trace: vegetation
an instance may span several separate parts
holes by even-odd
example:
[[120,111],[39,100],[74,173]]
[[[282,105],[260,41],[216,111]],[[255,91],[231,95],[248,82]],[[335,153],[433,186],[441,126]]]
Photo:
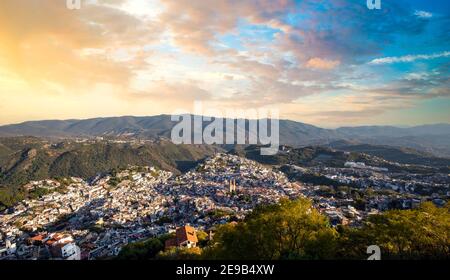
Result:
[[219,209],[215,209],[209,212],[208,211],[208,216],[209,216],[215,219],[219,219],[225,217],[225,216],[229,216],[233,214],[233,212],[225,210]]
[[190,248],[181,248],[173,247],[169,249],[168,250],[159,252],[156,256],[156,259],[163,260],[198,260],[202,258],[202,249],[198,247]]
[[370,217],[368,221],[360,228],[350,228],[346,226],[341,226],[336,230],[330,227],[326,218],[313,209],[309,201],[302,199],[295,201],[282,201],[280,205],[262,207],[257,210],[242,223],[233,225],[229,224],[220,227],[214,238],[214,243],[204,250],[204,257],[215,259],[263,259],[267,260],[280,259],[363,259],[367,258],[366,250],[369,245],[380,245],[383,259],[434,259],[450,258],[450,209],[448,205],[443,208],[438,208],[431,203],[424,203],[419,209],[411,210],[394,210]]
[[[178,167],[196,163],[202,159],[215,153],[219,149],[213,146],[199,145],[176,145],[168,141],[164,142],[142,144],[120,143],[109,143],[104,141],[85,143],[77,143],[70,140],[52,144],[44,140],[33,137],[13,137],[9,138],[0,138],[0,210],[7,208],[25,198],[27,194],[20,188],[32,180],[42,180],[55,177],[63,186],[70,184],[70,179],[65,180],[61,178],[79,177],[85,179],[89,179],[100,173],[106,173],[116,170],[121,170],[131,165],[140,167],[144,171],[144,166],[152,166],[177,173],[181,172]],[[112,179],[109,183],[113,185],[121,181]],[[152,174],[157,176],[157,171]]]
[[131,243],[122,248],[117,258],[117,259],[122,260],[146,260],[156,258],[157,254],[164,250],[165,241],[169,239],[174,237],[174,234],[165,234],[160,236],[143,241]]
[[94,232],[99,234],[100,233],[105,232],[105,228],[103,226],[94,224],[93,225],[89,225],[86,229],[87,229],[91,232]]
[[120,252],[117,259],[122,260],[140,260],[151,259],[155,257],[158,253],[164,249],[164,243],[161,239],[157,238],[152,238],[144,242],[138,242],[132,243],[124,247]]
[[54,191],[44,188],[35,188],[35,189],[28,193],[28,198],[32,199],[36,199],[40,198],[45,195],[52,193]]
[[311,207],[310,201],[303,199],[294,201],[284,200],[278,205],[274,205],[259,207],[242,223],[222,225],[214,236],[214,243],[205,250],[204,257],[214,259],[242,259],[259,260],[264,259],[268,260],[279,259],[312,259],[327,258],[329,253],[334,251],[338,234],[329,224],[327,218]]
[[202,231],[196,232],[199,240],[198,248],[174,248],[164,251],[164,243],[170,236],[165,236],[127,245],[120,253],[119,259],[179,259],[190,260],[194,259],[243,260],[277,260],[300,259],[367,259],[368,255],[366,251],[369,245],[378,245],[381,249],[382,259],[448,259],[450,255],[450,206],[439,208],[430,203],[424,203],[420,208],[412,210],[394,210],[370,217],[366,223],[360,228],[352,228],[345,226],[331,227],[327,218],[312,207],[311,201],[305,199],[293,200],[283,200],[278,204],[257,207],[243,222],[226,224],[218,227],[213,240],[209,240],[207,233]]
[[400,147],[392,147],[384,145],[355,144],[341,142],[336,142],[334,145],[336,148],[347,151],[358,153],[363,153],[382,158],[391,161],[393,161],[405,164],[409,164],[426,165],[438,167],[446,167],[450,166],[450,160],[447,158],[440,158],[428,153],[416,150],[410,148]]
[[413,210],[394,210],[388,211],[383,214],[370,217],[368,221],[362,228],[356,229],[341,227],[338,256],[342,256],[348,258],[363,258],[365,250],[369,244],[374,244],[380,247],[384,259],[446,259],[450,258],[450,204],[442,208],[435,207],[430,201],[422,204],[420,208]]
[[109,179],[108,182],[109,185],[114,187],[118,185],[120,182],[121,184],[121,179],[120,179],[117,177],[113,177]]
[[373,165],[377,164],[373,162],[368,157],[363,154],[353,153],[346,153],[342,151],[337,151],[329,148],[317,146],[313,147],[291,148],[289,153],[279,153],[275,155],[267,156],[261,156],[260,151],[260,147],[256,145],[251,145],[244,148],[238,146],[232,151],[234,154],[254,160],[263,164],[281,165],[290,164],[294,164],[304,166],[326,165],[330,167],[343,167],[346,161],[360,161]]
[[171,218],[168,216],[162,216],[162,217],[158,219],[155,223],[156,224],[161,226],[167,223],[171,223],[173,222]]
[[200,247],[204,247],[208,244],[209,240],[208,232],[207,234],[206,232],[201,230],[197,230],[196,235],[197,233],[198,242],[198,246]]
[[[353,146],[338,146],[340,150],[336,150],[326,147],[317,146],[297,148],[290,148],[289,153],[281,153],[271,156],[261,156],[260,151],[260,146],[253,145],[243,147],[237,145],[231,152],[237,155],[254,160],[263,164],[278,165],[294,164],[301,166],[315,166],[322,165],[330,167],[344,167],[345,162],[350,161],[362,162],[369,166],[382,167],[387,168],[392,171],[400,172],[403,171],[425,174],[432,172],[439,171],[444,173],[449,171],[450,159],[436,157],[428,154],[415,151],[411,149],[407,149],[391,147],[367,145]],[[384,159],[409,165],[400,166],[380,160]],[[360,147],[360,149],[353,148]]]
[[0,211],[1,211],[12,206],[18,201],[23,200],[26,196],[25,192],[23,192],[20,188],[8,187],[0,187]]

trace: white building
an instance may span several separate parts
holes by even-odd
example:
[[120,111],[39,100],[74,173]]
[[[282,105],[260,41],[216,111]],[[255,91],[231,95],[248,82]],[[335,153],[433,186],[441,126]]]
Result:
[[52,246],[51,248],[51,252],[53,257],[58,259],[71,260],[80,260],[81,258],[81,251],[79,247],[74,243],[73,242],[70,242],[66,243],[58,243]]

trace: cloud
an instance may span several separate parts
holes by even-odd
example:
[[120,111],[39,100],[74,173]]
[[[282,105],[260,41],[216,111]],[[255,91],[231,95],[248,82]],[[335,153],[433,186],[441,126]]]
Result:
[[373,109],[355,110],[341,110],[323,111],[309,114],[311,116],[315,116],[319,118],[322,122],[327,120],[327,122],[332,121],[336,122],[337,118],[338,119],[345,122],[360,122],[366,120],[371,117],[378,115],[386,111],[386,108],[371,108]]
[[178,1],[162,0],[165,9],[160,16],[160,20],[171,33],[174,41],[177,46],[189,52],[198,53],[206,55],[213,55],[216,51],[213,45],[217,40],[217,35],[236,31],[237,26],[240,21],[245,20],[253,24],[258,25],[269,26],[285,32],[289,31],[290,27],[277,17],[285,15],[294,4],[294,1],[288,0],[269,0],[229,1],[225,0],[207,1],[202,0]]
[[240,70],[242,73],[246,73],[246,75],[253,76],[259,78],[272,78],[276,77],[280,74],[279,70],[275,65],[258,61],[251,58],[247,56],[241,55],[233,57],[227,57],[223,60],[216,62],[218,63],[229,66],[229,67]]
[[385,85],[377,87],[375,86],[364,91],[374,94],[376,92],[378,100],[408,100],[413,102],[417,102],[424,100],[438,98],[450,98],[450,78],[440,73],[448,73],[448,65],[444,65],[432,71],[426,72],[411,73],[401,78],[396,79]]
[[328,60],[315,57],[316,58],[312,58],[306,63],[306,67],[311,68],[321,69],[325,70],[329,70],[334,68],[340,64],[340,61],[335,60],[335,61]]
[[419,18],[430,18],[434,15],[432,13],[424,11],[417,10],[414,12],[415,13],[413,14]]
[[396,63],[400,63],[413,62],[417,60],[427,60],[445,57],[449,57],[450,55],[450,51],[446,51],[444,52],[426,55],[421,54],[419,55],[409,55],[397,57],[390,57],[378,58],[373,60],[369,62],[369,64],[376,65],[389,64]]
[[148,88],[140,92],[136,91],[129,93],[129,97],[139,99],[137,100],[149,99],[156,100],[161,99],[165,99],[171,101],[177,101],[177,104],[182,103],[187,103],[192,102],[196,100],[201,100],[203,101],[210,100],[212,97],[211,93],[203,89],[193,81],[177,82],[172,83],[162,80],[158,81],[153,81]]
[[303,1],[299,3],[296,10],[301,16],[290,33],[277,34],[280,48],[284,51],[293,53],[298,61],[305,63],[313,57],[326,58],[332,61],[339,61],[343,64],[363,64],[366,57],[382,54],[385,48],[395,44],[397,40],[403,36],[417,36],[424,33],[429,21],[419,21],[411,12],[408,5],[394,1],[383,3],[383,10],[369,10],[363,3],[359,4],[354,1],[342,1],[331,1],[319,4],[318,1]]
[[[0,67],[17,75],[22,79],[42,89],[51,84],[57,87],[48,88],[49,92],[56,88],[60,88],[64,92],[68,93],[65,88],[80,90],[84,88],[87,92],[97,84],[106,83],[125,86],[136,69],[145,66],[146,55],[142,51],[142,46],[156,40],[151,24],[129,14],[110,5],[106,6],[99,4],[86,4],[79,10],[70,10],[66,8],[65,1],[39,0],[25,0],[9,1],[0,1],[0,54],[4,59],[0,61]],[[123,63],[117,53],[127,53],[127,63]],[[124,1],[115,1],[116,4]]]
[[[391,1],[384,4],[382,10],[368,10],[364,1],[270,0],[250,0],[246,1],[224,0],[207,1],[201,0],[180,1],[160,0],[104,0],[84,1],[81,10],[67,10],[63,0],[2,0],[0,5],[0,98],[3,102],[0,118],[25,120],[38,115],[65,116],[134,114],[158,114],[200,100],[222,107],[238,108],[278,105],[289,117],[299,110],[318,113],[314,116],[304,113],[305,121],[330,122],[319,118],[322,111],[331,118],[350,120],[369,118],[368,112],[378,115],[406,104],[414,104],[421,100],[448,96],[448,69],[431,70],[426,60],[449,56],[442,48],[450,39],[447,31],[448,17],[432,14],[433,20],[417,20],[428,16],[399,1]],[[397,62],[410,62],[423,59],[420,66],[412,64],[407,73],[392,66],[381,69],[370,65],[390,65]],[[404,53],[415,53],[425,47],[441,51],[434,54],[398,56],[399,48]],[[22,109],[20,100],[28,100],[28,107]]]

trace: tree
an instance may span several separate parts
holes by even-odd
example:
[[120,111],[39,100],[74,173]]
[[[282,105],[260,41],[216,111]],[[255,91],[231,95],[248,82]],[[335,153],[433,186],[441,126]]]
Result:
[[303,199],[294,201],[282,200],[279,204],[259,207],[241,223],[229,223],[218,228],[213,240],[203,251],[203,259],[233,259],[256,260],[291,259],[329,259],[333,258],[350,259],[367,259],[367,246],[378,245],[381,249],[382,259],[448,259],[450,255],[450,205],[439,208],[430,202],[424,203],[418,209],[408,210],[393,210],[380,214],[371,216],[359,229],[341,225],[334,229],[329,226],[328,219],[312,208],[310,201]]
[[163,260],[198,260],[201,258],[202,252],[201,248],[197,247],[189,248],[183,248],[173,247],[169,249],[168,250],[159,252],[157,256],[156,255],[156,259]]
[[432,202],[422,203],[419,209],[409,210],[391,210],[379,215],[371,216],[365,224],[360,228],[353,229],[344,227],[340,229],[341,234],[340,241],[340,250],[339,255],[344,258],[356,258],[360,259],[366,257],[365,252],[368,245],[378,245],[381,249],[383,259],[438,259],[449,258],[450,254],[450,208],[448,204],[444,207],[440,208],[436,207]]
[[212,244],[205,250],[204,257],[219,259],[241,259],[262,260],[285,259],[324,259],[333,257],[337,237],[337,233],[329,224],[328,219],[313,208],[310,201],[305,199],[300,199],[295,201],[281,200],[279,204],[257,207],[242,223],[222,225],[216,233]]
[[129,244],[123,248],[118,255],[118,259],[127,260],[142,260],[151,259],[155,257],[158,253],[164,249],[164,244],[160,239],[156,238],[152,238],[144,242],[138,242]]
[[207,244],[209,240],[208,239],[208,233],[205,233],[207,232],[201,230],[197,230],[196,233],[198,240],[198,246],[203,247]]

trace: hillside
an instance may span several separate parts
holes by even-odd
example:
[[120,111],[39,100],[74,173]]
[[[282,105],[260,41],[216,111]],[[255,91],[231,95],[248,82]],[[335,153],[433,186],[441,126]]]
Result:
[[170,120],[170,116],[163,115],[151,117],[124,117],[98,118],[83,120],[65,120],[61,121],[57,120],[24,122],[20,124],[4,126],[0,127],[0,136],[30,136],[47,137],[104,136],[116,136],[129,135],[154,137],[161,136],[168,136],[173,125]]
[[[169,140],[142,141],[90,140],[86,141],[62,140],[46,140],[34,137],[10,137],[0,139],[0,203],[4,205],[10,205],[27,195],[19,188],[32,180],[40,180],[49,178],[78,177],[89,179],[100,173],[107,173],[114,169],[121,169],[130,165],[137,166],[153,166],[176,173],[184,172],[196,166],[201,160],[214,154],[219,151],[226,151],[223,147],[207,145],[175,145]],[[343,167],[346,161],[354,161],[363,162],[367,165],[378,167],[384,167],[394,172],[430,173],[438,170],[445,173],[449,171],[450,160],[436,157],[430,154],[409,149],[355,143],[344,141],[337,141],[330,145],[334,148],[318,146],[311,146],[295,148],[283,146],[278,154],[271,156],[260,156],[260,145],[226,147],[229,152],[264,164],[277,166],[290,165],[309,167],[325,166],[330,167]]]
[[439,158],[430,153],[424,152],[409,148],[395,147],[384,145],[375,145],[354,143],[346,141],[337,141],[330,144],[330,146],[337,149],[346,151],[353,152],[363,153],[382,158],[387,160],[405,164],[410,164],[425,165],[439,167],[446,166],[450,166],[450,160],[445,158]]
[[[325,145],[338,140],[357,141],[363,144],[386,145],[397,147],[406,147],[428,152],[436,156],[450,157],[450,124],[441,124],[402,128],[390,126],[375,126],[345,127],[334,129],[326,129],[303,123],[289,120],[280,120],[280,140],[281,144],[297,147],[302,147],[312,145]],[[0,136],[30,136],[59,138],[76,137],[91,137],[102,136],[145,139],[156,139],[162,137],[170,137],[171,130],[176,123],[171,121],[170,115],[158,115],[160,116],[136,117],[130,116],[88,119],[84,120],[62,120],[36,121],[10,125],[0,126]],[[204,127],[209,123],[203,122]],[[0,155],[2,150],[0,146]]]
[[[448,172],[450,165],[450,159],[438,158],[428,154],[419,152],[411,149],[400,149],[391,147],[387,147],[367,145],[356,145],[344,146],[344,145],[334,148],[318,146],[311,146],[298,148],[284,147],[284,151],[280,151],[277,155],[269,156],[261,156],[259,152],[259,146],[253,145],[244,147],[242,146],[237,146],[229,152],[257,161],[264,164],[277,165],[282,165],[291,164],[308,167],[322,166],[335,167],[344,167],[345,162],[352,161],[361,162],[371,166],[388,168],[390,171],[401,172],[425,173],[436,171]],[[396,163],[402,163],[402,166]]]
[[[185,171],[195,166],[198,161],[204,158],[224,149],[218,146],[198,145],[175,145],[168,140],[161,140],[142,143],[138,141],[133,142],[119,143],[108,141],[92,141],[84,143],[68,140],[52,142],[33,137],[15,137],[11,138],[0,138],[0,185],[7,186],[21,186],[30,180],[43,179],[51,177],[64,177],[73,176],[88,179],[99,173],[131,165],[151,165],[177,173]],[[256,145],[231,147],[230,152],[265,164],[275,165],[292,164],[304,166],[311,166],[324,165],[332,167],[342,167],[346,161],[357,161],[364,162],[369,165],[387,167],[394,171],[400,168],[391,162],[405,164],[448,169],[450,163],[449,159],[435,157],[431,154],[406,148],[398,148],[356,143],[345,141],[334,141],[329,147],[313,146],[294,148],[284,146],[280,152],[273,156],[260,156],[260,147]]]
[[168,141],[162,141],[146,143],[114,143],[103,141],[99,141],[88,143],[79,143],[71,141],[65,141],[54,143],[40,140],[36,138],[20,137],[16,138],[0,138],[1,145],[9,152],[0,157],[0,169],[5,178],[0,183],[5,184],[21,184],[31,179],[40,179],[58,176],[74,176],[88,179],[100,172],[107,172],[114,168],[125,167],[129,165],[152,165],[169,171],[178,172],[184,170],[197,161],[220,150],[218,147],[202,145],[175,145]]
[[0,204],[11,204],[24,195],[19,187],[27,183],[31,180],[40,180],[50,178],[68,177],[72,176],[87,179],[91,178],[99,173],[103,173],[133,165],[140,166],[153,166],[176,173],[179,173],[195,166],[199,160],[214,154],[218,151],[223,151],[219,147],[202,145],[175,145],[168,141],[160,141],[146,144],[96,142],[88,143],[77,143],[73,141],[51,142],[32,137],[16,137],[12,138],[0,138]]

